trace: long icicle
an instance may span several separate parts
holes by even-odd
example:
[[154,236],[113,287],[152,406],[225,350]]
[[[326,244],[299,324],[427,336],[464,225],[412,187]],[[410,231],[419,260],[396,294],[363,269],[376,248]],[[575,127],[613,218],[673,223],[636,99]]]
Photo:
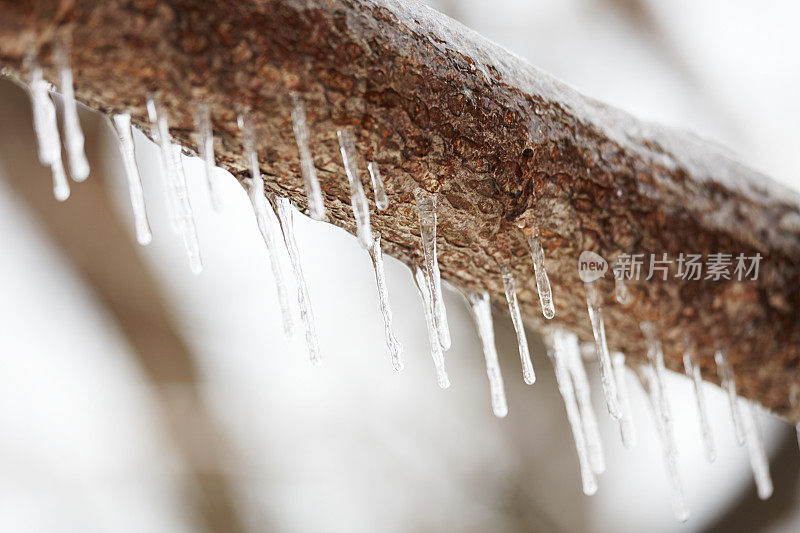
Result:
[[380,308],[384,324],[386,344],[390,354],[393,368],[397,371],[403,370],[404,365],[401,357],[402,349],[402,345],[392,331],[392,313],[389,302],[388,290],[385,277],[383,257],[381,247],[381,239],[379,235],[374,238],[372,247],[369,252],[371,257],[376,278]]
[[267,202],[265,196],[255,144],[255,134],[248,111],[246,110],[238,116],[238,123],[242,136],[242,141],[246,162],[251,174],[248,186],[248,195],[253,208],[259,231],[266,246],[275,285],[282,317],[284,334],[290,338],[293,334],[293,324],[291,308],[289,302],[286,276],[282,266],[275,234],[277,222],[272,218],[273,214],[267,208]]
[[597,482],[595,474],[590,465],[589,456],[581,420],[581,416],[577,404],[573,385],[568,368],[567,362],[568,352],[566,334],[563,330],[557,329],[552,333],[552,350],[548,350],[548,354],[554,367],[558,388],[563,399],[569,424],[572,432],[577,453],[584,495],[593,495],[597,489]]
[[659,407],[661,412],[665,419],[671,422],[672,418],[672,413],[668,398],[666,394],[666,371],[663,354],[662,346],[660,341],[654,324],[650,322],[645,321],[640,323],[640,328],[644,335],[647,347],[647,358],[654,370],[657,383],[657,393],[660,404]]
[[176,199],[181,221],[182,235],[186,251],[189,258],[190,267],[193,273],[198,274],[203,271],[203,266],[193,213],[189,197],[185,174],[182,159],[181,146],[177,144],[172,144],[173,163],[175,170],[176,181],[175,185],[176,189]]
[[769,464],[758,427],[755,419],[753,406],[748,401],[743,398],[739,398],[738,402],[742,420],[743,429],[747,446],[750,463],[757,489],[758,497],[763,500],[770,498],[773,492],[773,485],[769,469]]
[[715,462],[716,454],[713,436],[710,426],[700,370],[700,368],[694,360],[694,343],[687,339],[683,356],[684,369],[687,376],[692,380],[701,432],[703,439],[706,458],[708,462]]
[[166,118],[156,102],[155,97],[150,96],[146,105],[151,126],[151,137],[159,146],[159,158],[163,182],[166,194],[171,228],[175,234],[182,235],[183,229],[176,189],[177,178],[173,161],[173,156]]
[[502,266],[502,277],[505,294],[516,335],[520,360],[522,365],[523,377],[526,384],[531,385],[535,383],[536,378],[532,363],[527,340],[516,291],[516,281],[513,273],[507,265]]
[[487,292],[469,293],[466,296],[471,308],[472,314],[481,343],[484,355],[487,375],[490,387],[491,403],[494,415],[500,418],[507,416],[508,410],[503,380],[496,349],[490,299]]
[[113,125],[119,140],[119,147],[127,180],[137,240],[140,245],[148,245],[152,239],[152,235],[146,211],[141,179],[135,157],[135,148],[132,134],[130,114],[125,113],[113,115]]
[[297,143],[300,159],[301,172],[304,182],[310,218],[322,221],[325,217],[325,206],[318,178],[309,146],[310,136],[303,102],[297,95],[293,95],[293,103],[292,118],[293,130]]
[[215,155],[213,129],[209,105],[206,102],[202,101],[197,104],[195,119],[195,124],[197,131],[197,139],[198,153],[204,164],[204,169],[206,181],[206,188],[213,210],[218,213],[221,209],[222,203],[221,195],[214,183],[215,161]]
[[386,210],[389,205],[384,183],[379,169],[377,163],[373,161],[368,163],[368,169],[370,176],[377,209],[380,211]]
[[555,314],[552,292],[549,280],[544,263],[545,257],[543,248],[537,235],[539,230],[533,229],[527,236],[531,256],[533,264],[538,293],[543,316],[548,319],[552,319]]
[[622,414],[617,400],[617,392],[609,350],[607,345],[602,308],[602,298],[595,282],[585,282],[588,311],[592,327],[595,343],[596,353],[600,368],[601,382],[608,411],[614,419],[619,419]]
[[446,351],[451,345],[451,339],[441,287],[441,276],[438,263],[436,240],[437,224],[437,195],[428,193],[421,189],[416,189],[415,195],[420,232],[420,236],[424,259],[428,289],[432,297],[433,313],[437,334],[441,348]]
[[740,446],[745,444],[745,436],[738,402],[738,398],[733,370],[727,359],[725,352],[722,350],[717,350],[715,354],[715,360],[717,367],[718,375],[721,381],[722,388],[726,391],[728,397],[732,420],[737,444]]
[[90,168],[84,152],[84,145],[85,141],[79,120],[73,85],[73,76],[70,63],[70,55],[71,41],[70,37],[64,37],[55,47],[55,57],[60,79],[60,87],[63,98],[63,110],[65,142],[68,158],[70,173],[73,179],[78,182],[84,181],[90,173]]
[[450,381],[445,369],[444,358],[435,323],[433,297],[430,290],[430,284],[426,272],[417,266],[414,266],[414,278],[421,299],[425,314],[426,323],[431,351],[431,355],[437,372],[437,379],[439,387],[444,389],[450,387]]
[[629,449],[635,446],[637,441],[637,436],[633,418],[632,408],[625,373],[625,355],[620,352],[614,352],[612,355],[612,363],[620,406],[622,411],[622,415],[619,420],[619,424],[621,439],[624,447]]
[[280,225],[294,275],[297,288],[297,299],[304,328],[307,347],[311,364],[318,365],[322,364],[322,357],[319,345],[312,305],[294,234],[293,217],[292,207],[288,199],[271,195],[269,199]]
[[49,95],[49,83],[44,80],[41,68],[31,55],[26,61],[30,75],[30,94],[32,109],[34,130],[37,138],[39,159],[42,164],[50,167],[53,177],[53,190],[56,200],[64,201],[70,196],[70,188],[63,165],[61,154],[61,142],[58,127],[55,107]]
[[341,155],[350,187],[352,211],[356,222],[358,240],[364,248],[368,250],[372,247],[373,239],[370,222],[369,207],[363,189],[355,157],[356,153],[352,136],[348,130],[338,130],[337,134],[339,142]]

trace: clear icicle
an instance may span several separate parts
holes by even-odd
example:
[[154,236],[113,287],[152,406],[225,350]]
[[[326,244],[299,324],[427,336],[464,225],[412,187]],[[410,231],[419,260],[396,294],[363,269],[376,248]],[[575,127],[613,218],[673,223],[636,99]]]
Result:
[[657,334],[655,327],[651,322],[644,322],[640,323],[640,327],[645,337],[647,348],[647,357],[650,364],[654,369],[657,386],[656,392],[660,403],[659,408],[662,415],[669,423],[670,431],[672,416],[671,409],[668,398],[666,394],[666,371],[664,362],[662,346]]
[[368,170],[371,177],[371,181],[375,199],[376,206],[379,211],[382,211],[387,209],[389,205],[388,199],[386,194],[385,187],[380,171],[376,162],[368,162]]
[[350,187],[351,199],[351,204],[357,228],[357,234],[362,247],[368,250],[372,247],[373,238],[370,223],[369,207],[367,201],[360,178],[355,156],[355,148],[352,136],[347,130],[338,130],[337,133],[340,147],[340,151]]
[[152,235],[147,216],[140,174],[138,168],[135,157],[135,150],[132,133],[130,113],[122,113],[113,116],[113,125],[120,142],[119,147],[127,180],[137,239],[140,245],[148,245],[152,239]]
[[533,231],[528,237],[528,242],[533,263],[535,276],[540,303],[543,315],[548,319],[552,319],[555,314],[551,288],[544,262],[545,257],[541,243]]
[[428,282],[428,289],[432,297],[433,310],[436,330],[441,348],[446,351],[451,345],[451,339],[441,287],[441,277],[438,262],[436,242],[437,222],[437,196],[429,194],[418,188],[415,193],[420,231],[421,243],[425,262],[426,278]]
[[597,482],[595,474],[590,465],[589,456],[581,420],[581,416],[577,404],[574,390],[567,363],[568,353],[566,334],[563,330],[557,329],[553,332],[553,349],[548,352],[554,367],[557,384],[565,405],[567,416],[573,436],[579,463],[583,489],[585,495],[593,495],[597,489]]
[[212,207],[218,213],[221,209],[222,203],[221,196],[214,184],[215,158],[214,140],[210,109],[206,102],[198,102],[195,118],[195,123],[197,130],[197,140],[198,152],[202,161],[203,161],[206,181],[206,187]]
[[172,144],[172,163],[174,167],[176,180],[175,185],[176,201],[179,212],[181,232],[187,254],[189,259],[190,267],[193,273],[198,274],[203,271],[203,266],[193,213],[189,197],[187,184],[182,159],[181,149],[180,145]]
[[426,272],[417,266],[414,266],[414,277],[416,285],[418,289],[424,310],[432,356],[437,374],[438,386],[444,389],[450,387],[450,381],[445,369],[444,358],[437,331],[434,315],[434,308],[433,297],[429,287],[430,285]]
[[686,375],[692,380],[695,394],[696,403],[701,431],[703,439],[706,458],[709,462],[714,462],[716,455],[714,441],[710,426],[705,397],[702,384],[702,379],[699,366],[694,361],[693,355],[694,351],[694,346],[691,342],[687,342],[684,352],[683,359],[684,367]]
[[402,345],[395,336],[392,330],[392,314],[389,302],[388,288],[386,284],[380,236],[376,236],[373,243],[370,253],[376,278],[381,313],[383,318],[385,333],[386,344],[390,354],[393,368],[397,371],[402,370],[404,365],[401,357],[402,349]]
[[622,416],[617,399],[617,393],[611,361],[606,339],[602,307],[602,300],[596,282],[587,282],[585,285],[587,297],[587,305],[595,342],[596,354],[599,362],[601,378],[601,382],[608,411],[614,419],[618,419]]
[[508,307],[512,320],[516,334],[519,354],[522,366],[523,376],[525,383],[531,385],[535,383],[536,379],[532,363],[517,296],[516,289],[516,281],[512,271],[508,267],[504,266],[502,272],[502,278]]
[[[309,212],[310,216],[316,220],[323,220],[325,216],[325,206],[318,178],[309,146],[309,140],[310,136],[307,123],[303,101],[295,95],[293,104],[292,119],[294,133],[298,147],[300,158],[301,173],[304,181]],[[368,249],[371,244],[364,247]]]
[[622,415],[619,420],[619,426],[622,443],[625,448],[631,448],[635,446],[637,441],[637,436],[633,418],[632,409],[625,374],[625,355],[619,352],[614,352],[612,355],[612,363],[620,406],[622,410]]
[[[795,383],[792,387],[790,394],[790,403],[792,407],[796,410],[800,404],[800,387]],[[798,445],[799,450],[800,448],[800,421],[795,426],[797,435]]]
[[166,114],[159,109],[153,97],[147,99],[146,105],[151,126],[151,135],[153,139],[159,146],[159,158],[163,183],[165,188],[171,228],[175,234],[182,235],[183,230],[176,190],[177,175],[176,175]]
[[63,165],[61,154],[61,143],[58,127],[55,107],[49,95],[49,83],[44,80],[41,68],[33,59],[29,59],[30,67],[30,94],[32,106],[34,128],[38,144],[39,159],[42,164],[50,167],[53,175],[53,190],[56,200],[64,201],[70,196],[70,188]]
[[319,346],[312,306],[294,234],[292,206],[287,198],[271,196],[270,201],[279,222],[287,249],[295,279],[297,288],[297,299],[300,310],[301,319],[304,327],[307,347],[311,363],[319,366],[322,362],[322,356]]
[[723,350],[717,350],[715,354],[715,360],[722,387],[727,393],[737,444],[740,446],[745,444],[745,436],[739,407],[734,374],[725,354]]
[[589,458],[590,467],[595,474],[600,474],[605,471],[605,463],[604,454],[596,417],[591,403],[591,391],[589,383],[581,356],[577,336],[571,333],[565,333],[563,337],[563,347],[576,398],[578,405]]
[[689,517],[689,512],[677,463],[677,449],[675,444],[671,419],[662,412],[660,398],[665,392],[660,387],[653,364],[645,365],[638,367],[637,373],[644,389],[647,393],[665,458],[666,465],[670,481],[673,506],[676,519],[684,523]]
[[60,87],[63,97],[63,110],[65,142],[69,165],[70,173],[73,179],[78,182],[84,181],[90,173],[90,168],[84,152],[84,137],[78,116],[77,105],[74,94],[73,79],[69,56],[69,48],[70,44],[67,39],[57,45],[55,56],[60,78]]
[[625,281],[622,277],[615,277],[615,297],[618,303],[623,304],[627,304],[630,300],[630,294],[627,288]]
[[486,365],[486,370],[490,386],[491,402],[494,415],[501,418],[507,416],[508,410],[503,380],[496,350],[491,305],[488,293],[483,292],[479,293],[470,293],[466,295],[471,308],[472,313],[481,342]]
[[750,462],[756,484],[758,497],[763,500],[770,498],[773,492],[773,485],[769,469],[769,463],[763,445],[760,433],[755,419],[753,406],[745,399],[739,397],[738,401],[748,452]]

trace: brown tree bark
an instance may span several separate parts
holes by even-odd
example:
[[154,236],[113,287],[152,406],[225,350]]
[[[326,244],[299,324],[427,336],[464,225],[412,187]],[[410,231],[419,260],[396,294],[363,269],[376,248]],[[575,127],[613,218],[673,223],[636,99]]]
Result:
[[387,183],[391,208],[381,213],[371,209],[373,227],[380,233],[388,253],[410,264],[421,260],[413,192],[418,186],[440,194],[438,245],[443,278],[460,289],[489,291],[495,303],[504,304],[498,261],[509,261],[519,281],[522,310],[532,326],[543,327],[526,241],[517,224],[540,227],[556,305],[555,325],[578,332],[583,340],[591,340],[583,286],[575,265],[581,250],[591,250],[612,261],[620,254],[728,253],[763,256],[758,281],[686,281],[679,278],[630,284],[633,302],[625,307],[614,302],[611,275],[602,280],[609,345],[637,359],[645,353],[639,322],[649,320],[658,326],[668,366],[679,372],[685,335],[696,341],[704,379],[717,381],[712,355],[718,343],[728,351],[740,392],[790,420],[800,419],[800,408],[790,407],[789,388],[800,381],[797,346],[800,339],[800,201],[797,195],[742,165],[717,145],[642,121],[579,94],[505,50],[428,8],[395,0],[338,0],[140,1],[44,0],[23,4],[0,0],[0,64],[7,75],[23,80],[22,61],[28,50],[38,49],[48,79],[56,80],[50,57],[54,38],[62,31],[73,34],[72,60],[79,100],[102,113],[129,111],[146,132],[145,95],[156,92],[169,111],[173,136],[194,154],[193,113],[200,98],[211,104],[219,164],[241,180],[247,177],[236,122],[237,111],[249,105],[258,128],[258,148],[266,190],[289,197],[303,210],[306,206],[290,118],[293,92],[306,102],[315,165],[323,187],[330,222],[354,233],[347,182],[338,153],[336,129],[352,127],[362,159],[378,161]]

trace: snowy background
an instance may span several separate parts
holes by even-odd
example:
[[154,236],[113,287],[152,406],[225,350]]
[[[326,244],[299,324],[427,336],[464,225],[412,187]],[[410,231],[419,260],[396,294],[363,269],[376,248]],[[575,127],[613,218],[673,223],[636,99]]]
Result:
[[[301,335],[285,340],[266,256],[244,190],[223,170],[216,176],[223,193],[224,211],[214,214],[205,196],[200,161],[185,159],[205,267],[201,276],[191,275],[181,242],[169,230],[155,146],[137,133],[137,151],[154,238],[151,246],[137,249],[198,369],[196,383],[154,382],[108,309],[19,193],[19,172],[49,190],[49,172],[37,164],[26,94],[7,82],[0,83],[0,297],[0,531],[193,531],[210,526],[198,513],[189,470],[225,478],[239,523],[248,531],[519,531],[698,531],[710,528],[751,530],[761,522],[770,532],[800,529],[797,449],[790,426],[762,415],[759,419],[772,459],[777,491],[770,502],[756,503],[745,449],[735,446],[725,398],[718,389],[707,387],[718,457],[710,466],[705,460],[689,382],[677,375],[669,378],[681,467],[692,518],[682,526],[673,521],[665,466],[643,393],[629,375],[639,440],[635,450],[622,449],[615,423],[605,414],[595,369],[590,374],[608,465],[594,497],[581,494],[577,463],[562,403],[540,340],[528,332],[538,381],[532,388],[523,384],[510,320],[496,315],[497,342],[509,400],[509,417],[499,421],[492,416],[482,355],[472,321],[459,294],[445,293],[454,344],[445,357],[453,386],[445,392],[437,388],[421,309],[411,275],[404,266],[388,257],[386,266],[396,332],[404,347],[405,371],[394,373],[386,351],[370,259],[351,235],[297,216],[297,237],[311,293],[325,364],[320,370],[309,366]],[[800,138],[800,38],[796,26],[800,10],[794,2],[585,0],[441,1],[430,3],[588,94],[643,117],[686,128],[730,146],[744,161],[794,188],[800,188],[796,148]],[[85,112],[93,180],[104,180],[133,238],[127,191],[115,140],[104,122]],[[182,420],[212,419],[219,438],[207,439],[202,427],[187,425],[184,444],[177,442],[168,420],[176,416]],[[725,519],[745,510],[753,522]]]

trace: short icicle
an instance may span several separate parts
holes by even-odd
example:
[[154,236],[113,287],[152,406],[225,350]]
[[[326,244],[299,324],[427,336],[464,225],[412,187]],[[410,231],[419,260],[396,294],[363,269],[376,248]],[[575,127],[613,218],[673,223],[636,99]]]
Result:
[[387,209],[389,205],[384,183],[379,169],[377,163],[373,161],[368,163],[368,169],[370,176],[375,199],[376,206],[379,211],[382,211]]
[[614,419],[620,419],[621,412],[617,398],[617,392],[610,355],[606,339],[601,296],[595,281],[584,283],[586,291],[588,311],[592,327],[595,343],[596,353],[599,363],[601,378],[601,382],[608,411]]
[[37,138],[39,159],[42,164],[50,167],[53,177],[53,190],[56,200],[64,201],[70,196],[70,189],[61,156],[61,144],[56,115],[56,110],[49,94],[49,83],[44,80],[41,68],[31,56],[27,61],[30,74],[30,94],[32,109],[34,130]]
[[555,314],[552,292],[549,280],[544,263],[545,258],[544,251],[538,236],[538,229],[534,228],[533,230],[522,228],[527,238],[533,264],[538,293],[543,316],[548,319],[552,319]]
[[372,248],[373,238],[370,222],[369,208],[360,177],[356,160],[355,146],[350,132],[346,130],[337,130],[341,155],[350,187],[352,209],[356,223],[357,235],[362,247],[368,250]]
[[769,464],[758,427],[755,418],[753,405],[743,398],[738,398],[738,402],[741,415],[742,424],[748,451],[749,458],[757,490],[758,497],[763,500],[770,498],[773,492],[773,485],[769,469]]
[[376,236],[373,242],[373,245],[369,252],[371,257],[376,278],[379,300],[380,310],[383,318],[386,344],[389,351],[393,368],[397,371],[401,371],[404,366],[401,356],[402,350],[402,345],[393,333],[392,326],[392,313],[389,302],[388,290],[385,277],[383,257],[382,253],[380,236]]
[[311,153],[309,146],[310,136],[303,102],[297,95],[293,95],[292,123],[300,158],[300,165],[306,193],[309,215],[316,220],[323,220],[325,216],[325,207],[321,189]]
[[718,375],[720,379],[722,387],[727,393],[736,440],[739,446],[745,444],[745,436],[742,421],[742,417],[739,406],[734,374],[732,369],[723,350],[717,350],[715,354],[715,360],[717,367]]
[[583,490],[586,495],[593,495],[597,489],[597,478],[590,465],[589,456],[580,414],[576,400],[574,389],[567,362],[568,355],[566,332],[557,328],[552,335],[552,349],[547,351],[554,368],[558,387],[564,402],[568,420],[573,436],[579,463]]
[[179,211],[180,221],[180,226],[182,229],[182,236],[192,272],[198,274],[203,271],[202,257],[201,259],[200,249],[192,207],[189,198],[188,189],[182,159],[181,146],[177,144],[172,144],[172,153],[176,179],[175,186],[177,207]]
[[238,117],[238,124],[241,131],[245,159],[251,175],[248,185],[248,194],[254,213],[259,231],[266,246],[272,272],[276,287],[276,291],[282,316],[284,334],[290,338],[293,334],[293,328],[292,311],[289,303],[287,282],[281,261],[279,249],[276,241],[277,221],[273,220],[274,215],[267,207],[267,202],[264,191],[255,144],[255,135],[248,110],[244,110]]
[[204,164],[204,170],[206,181],[206,187],[212,207],[216,213],[221,210],[222,202],[221,196],[214,183],[215,159],[214,139],[212,123],[209,104],[201,100],[197,105],[195,117],[195,125],[197,129],[197,139],[198,153]]
[[495,344],[493,321],[491,311],[491,305],[488,292],[466,294],[481,342],[485,360],[487,376],[489,381],[492,408],[494,415],[500,418],[505,417],[508,411],[504,385]]
[[425,314],[426,323],[431,351],[431,355],[437,372],[437,379],[439,387],[445,389],[450,386],[450,381],[445,369],[444,358],[437,331],[434,314],[434,308],[433,297],[429,287],[430,285],[426,272],[416,265],[414,268],[414,279],[421,299]]
[[438,199],[436,194],[430,194],[421,189],[416,189],[415,195],[420,232],[421,243],[429,292],[432,298],[433,313],[437,335],[442,350],[448,350],[451,345],[451,339],[441,287],[441,276],[438,263],[436,240],[437,226],[437,203]]
[[137,241],[141,245],[148,245],[152,239],[152,235],[146,211],[141,179],[135,157],[135,148],[133,140],[130,114],[126,113],[113,115],[113,126],[120,142],[119,147],[128,184],[130,200],[133,214]]
[[71,176],[75,181],[80,182],[84,181],[90,173],[90,167],[85,155],[84,148],[85,139],[80,124],[74,92],[73,77],[70,62],[70,51],[71,43],[69,38],[64,38],[56,45],[55,56],[60,78],[60,87],[63,98],[63,110],[65,142]]
[[612,356],[612,363],[620,406],[622,411],[622,415],[619,420],[619,424],[621,439],[624,447],[629,449],[635,446],[637,441],[637,436],[633,418],[632,408],[625,373],[625,355],[620,352],[615,352],[611,354]]
[[536,378],[532,363],[525,331],[518,300],[516,289],[516,280],[512,272],[509,267],[504,265],[502,268],[502,277],[504,289],[509,311],[516,334],[519,354],[522,366],[524,380],[526,384],[531,385],[535,383]]
[[710,426],[700,370],[700,368],[694,360],[694,344],[687,340],[685,347],[683,358],[684,368],[686,375],[692,380],[701,432],[703,439],[706,458],[709,462],[714,462],[716,455],[714,441]]
[[625,305],[630,301],[630,294],[627,288],[625,281],[622,277],[615,277],[615,297],[618,303]]

